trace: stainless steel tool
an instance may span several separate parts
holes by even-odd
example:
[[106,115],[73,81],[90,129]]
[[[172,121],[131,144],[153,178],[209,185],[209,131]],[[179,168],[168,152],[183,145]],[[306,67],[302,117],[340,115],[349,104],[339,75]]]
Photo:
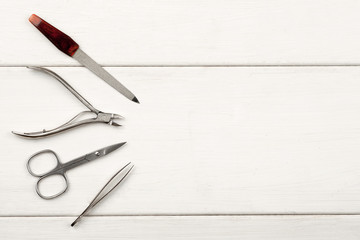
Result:
[[[54,72],[46,68],[38,67],[27,67],[35,70],[41,71],[50,75],[59,81],[63,85],[80,101],[91,111],[85,111],[81,112],[64,124],[56,128],[49,130],[45,130],[34,132],[21,132],[11,131],[15,134],[24,137],[31,138],[35,138],[44,137],[56,134],[82,125],[96,123],[105,123],[114,126],[122,126],[113,120],[123,118],[120,115],[112,113],[106,113],[99,110],[95,108],[83,97],[74,89],[62,78]],[[92,118],[87,118],[80,120],[79,119],[85,115],[89,114],[89,113],[96,116]]]
[[[44,199],[52,199],[57,197],[65,193],[68,188],[69,184],[65,173],[69,170],[79,166],[86,163],[96,160],[116,150],[125,144],[127,142],[123,142],[108,146],[100,149],[87,154],[65,163],[61,163],[56,153],[49,149],[43,150],[36,153],[32,155],[29,159],[27,163],[27,168],[30,174],[34,176],[39,178],[39,179],[36,185],[36,191],[39,196]],[[53,154],[57,162],[56,166],[52,169],[47,172],[39,174],[33,171],[30,164],[33,159],[42,154],[47,154],[45,153]],[[65,184],[63,189],[56,194],[52,195],[46,195],[42,194],[40,190],[40,185],[42,181],[54,175],[57,175],[63,177]]]
[[71,57],[75,59],[111,86],[130,100],[134,102],[139,103],[138,99],[136,98],[134,94],[123,85],[119,82],[109,73],[92,59],[84,52],[80,49],[78,44],[71,38],[59,30],[36,15],[32,14],[29,19],[30,22],[47,38],[61,51]]
[[[84,215],[94,207],[102,200],[120,184],[127,176],[131,171],[135,165],[131,165],[131,162],[127,164],[112,176],[110,179],[98,193],[88,206],[76,219],[71,225],[72,227],[79,222]],[[124,173],[123,174],[123,175],[120,174]]]

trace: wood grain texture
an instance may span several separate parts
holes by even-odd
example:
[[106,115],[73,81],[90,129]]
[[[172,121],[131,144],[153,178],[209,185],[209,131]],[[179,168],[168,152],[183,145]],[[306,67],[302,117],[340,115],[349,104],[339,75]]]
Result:
[[[72,215],[80,213],[108,178],[129,160],[135,164],[135,170],[125,183],[91,213],[95,215],[180,214],[308,214],[359,213],[360,205],[359,183],[360,159],[360,97],[360,69],[355,67],[341,68],[242,68],[106,68],[111,73],[125,84],[139,97],[140,105],[131,103],[83,68],[51,68],[63,77],[96,107],[104,111],[119,113],[124,116],[123,127],[117,128],[106,125],[87,126],[55,137],[33,141],[13,136],[10,130],[31,131],[59,125],[85,108],[61,84],[44,74],[24,68],[0,68],[3,86],[0,90],[0,104],[3,118],[0,127],[0,140],[3,149],[0,164],[0,186],[3,193],[0,197],[0,212],[2,216],[31,216]],[[47,148],[55,150],[64,162],[98,148],[122,141],[129,141],[126,146],[110,156],[69,172],[70,190],[64,196],[52,201],[41,200],[35,193],[34,186],[36,179],[28,174],[25,167],[26,159],[34,152]]]
[[0,65],[5,66],[34,64],[39,65],[79,65],[75,61],[62,54],[26,20],[34,12],[59,28],[75,40],[83,50],[101,64],[108,65],[212,65],[291,64],[360,64],[359,56],[360,50],[360,29],[357,25],[360,20],[360,3],[356,0],[300,0],[296,1],[278,0],[271,1],[263,0],[240,1],[234,0],[219,1],[215,0],[203,0],[149,1],[143,0],[134,2],[129,0],[119,1],[57,1],[51,4],[42,0],[20,0],[16,1],[2,1],[0,12],[4,19],[0,24],[1,34],[0,45],[5,47],[0,48]]
[[[0,239],[263,239],[299,239],[310,240],[359,239],[360,187],[360,110],[360,68],[349,65],[359,65],[360,39],[360,2],[355,0],[239,1],[234,0],[116,1],[81,0],[48,2],[19,0],[1,2],[0,41],[0,105],[1,113],[0,136],[1,149],[0,172]],[[34,187],[36,179],[28,174],[25,165],[27,158],[34,152],[47,148],[55,150],[64,162],[95,149],[121,141],[128,141],[125,147],[105,158],[69,172],[70,189],[64,196],[52,201],[41,200],[36,194]],[[126,116],[120,128],[104,125],[88,126],[54,137],[33,141],[13,136],[11,130],[34,131],[58,126],[86,108],[59,83],[47,75],[24,68],[25,65],[51,66],[98,109]],[[34,12],[63,31],[76,41],[82,49],[136,94],[142,104],[138,105],[127,100],[76,62],[59,51],[27,21]],[[75,229],[68,226],[86,206],[111,175],[131,160],[135,165],[134,171],[122,185],[98,206]],[[254,67],[268,64],[275,67]]]
[[85,218],[75,229],[68,226],[73,219],[72,217],[64,217],[50,218],[44,217],[38,218],[34,217],[22,218],[0,218],[0,237],[3,239],[34,239],[38,240],[47,239],[114,239],[168,239],[172,240],[179,239],[244,239],[253,240],[264,239],[268,240],[273,239],[283,240],[287,239],[302,240],[334,240],[339,239],[358,240],[360,236],[358,229],[358,224],[360,220],[360,216],[312,216],[308,217],[300,216],[268,216],[248,217],[244,216],[196,217],[191,217],[91,217]]

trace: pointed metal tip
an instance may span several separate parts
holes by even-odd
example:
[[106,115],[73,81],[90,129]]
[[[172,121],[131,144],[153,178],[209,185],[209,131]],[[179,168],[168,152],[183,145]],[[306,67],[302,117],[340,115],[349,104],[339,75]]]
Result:
[[139,100],[134,96],[134,99],[133,97],[132,101],[140,104]]
[[116,144],[116,146],[120,147],[127,143],[128,142],[123,142]]
[[113,114],[113,119],[124,119],[124,117],[118,114]]
[[83,216],[81,215],[77,217],[73,223],[71,223],[71,227],[73,227],[79,222],[81,217]]
[[126,144],[126,142],[122,142],[120,143],[114,144],[106,147],[99,150],[97,151],[101,152],[105,153],[103,154],[105,155],[110,153],[118,149],[125,144]]
[[13,134],[21,136],[25,134],[23,133],[17,132],[15,131],[11,131]]
[[123,126],[113,121],[111,124],[113,126]]
[[38,70],[43,69],[41,67],[31,66],[26,66],[26,68],[36,70]]
[[112,149],[115,150],[121,147],[126,144],[126,142],[122,142],[120,143],[115,144],[109,147]]

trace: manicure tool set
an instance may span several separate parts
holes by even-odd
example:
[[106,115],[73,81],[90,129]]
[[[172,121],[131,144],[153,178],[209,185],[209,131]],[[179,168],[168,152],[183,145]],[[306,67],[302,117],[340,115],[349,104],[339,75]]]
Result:
[[[67,171],[105,156],[122,147],[127,142],[121,142],[97,150],[76,158],[65,163],[60,162],[58,155],[53,151],[49,149],[42,150],[34,154],[28,159],[27,166],[28,172],[33,176],[39,178],[35,186],[35,190],[40,197],[47,200],[56,198],[65,193],[68,189],[69,183],[66,174]],[[78,44],[68,36],[33,13],[29,19],[32,24],[62,52],[75,59],[92,72],[111,86],[128,99],[139,104],[139,102],[135,95],[80,49]],[[81,112],[67,122],[56,128],[34,132],[17,132],[13,131],[14,134],[22,137],[34,139],[46,137],[66,131],[84,125],[92,125],[92,123],[105,123],[114,126],[122,126],[114,120],[123,118],[119,114],[102,112],[94,107],[69,84],[64,79],[54,72],[46,68],[40,67],[28,67],[28,68],[43,72],[53,77],[57,80],[66,88],[82,103],[90,110]],[[102,200],[111,192],[126,178],[133,168],[135,166],[129,162],[111,177],[110,179],[98,193],[89,205],[70,226],[74,226],[84,215]],[[56,164],[54,168],[44,173],[38,173],[30,166],[33,159],[46,154],[52,154],[56,161]],[[42,193],[41,188],[42,182],[53,176],[59,176],[63,178],[65,187],[55,194],[49,195]],[[93,117],[84,119],[83,117],[91,113]]]

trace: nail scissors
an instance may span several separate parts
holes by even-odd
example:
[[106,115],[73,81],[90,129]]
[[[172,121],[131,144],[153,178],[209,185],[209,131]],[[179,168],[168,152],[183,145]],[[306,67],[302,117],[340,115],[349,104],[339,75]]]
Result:
[[[44,137],[56,134],[82,125],[94,123],[106,123],[113,126],[122,126],[114,121],[116,119],[124,118],[118,114],[110,113],[106,113],[99,110],[95,108],[82,96],[70,85],[62,78],[54,72],[46,68],[38,67],[27,67],[35,70],[41,71],[50,75],[59,81],[63,85],[81,102],[91,111],[85,111],[81,112],[67,122],[60,126],[51,130],[47,130],[43,129],[42,131],[34,132],[23,132],[25,133],[20,132],[12,131],[12,133],[23,137],[34,138]],[[93,118],[90,118],[79,120],[82,116],[89,114],[89,113],[97,115]]]
[[[41,198],[46,199],[52,199],[57,197],[61,195],[67,191],[69,184],[65,173],[69,170],[76,167],[100,158],[114,151],[124,145],[127,142],[123,142],[108,146],[103,148],[92,152],[87,154],[65,163],[61,163],[56,153],[49,149],[43,150],[36,153],[32,155],[29,159],[27,163],[27,168],[30,174],[34,176],[39,178],[35,188],[37,193]],[[36,157],[42,154],[46,154],[47,153],[53,154],[57,162],[56,166],[48,172],[38,174],[33,171],[30,165],[32,160]],[[64,180],[65,184],[64,189],[60,190],[57,194],[51,195],[45,195],[41,193],[40,188],[41,182],[45,179],[51,176],[55,176],[56,175],[61,176]]]

